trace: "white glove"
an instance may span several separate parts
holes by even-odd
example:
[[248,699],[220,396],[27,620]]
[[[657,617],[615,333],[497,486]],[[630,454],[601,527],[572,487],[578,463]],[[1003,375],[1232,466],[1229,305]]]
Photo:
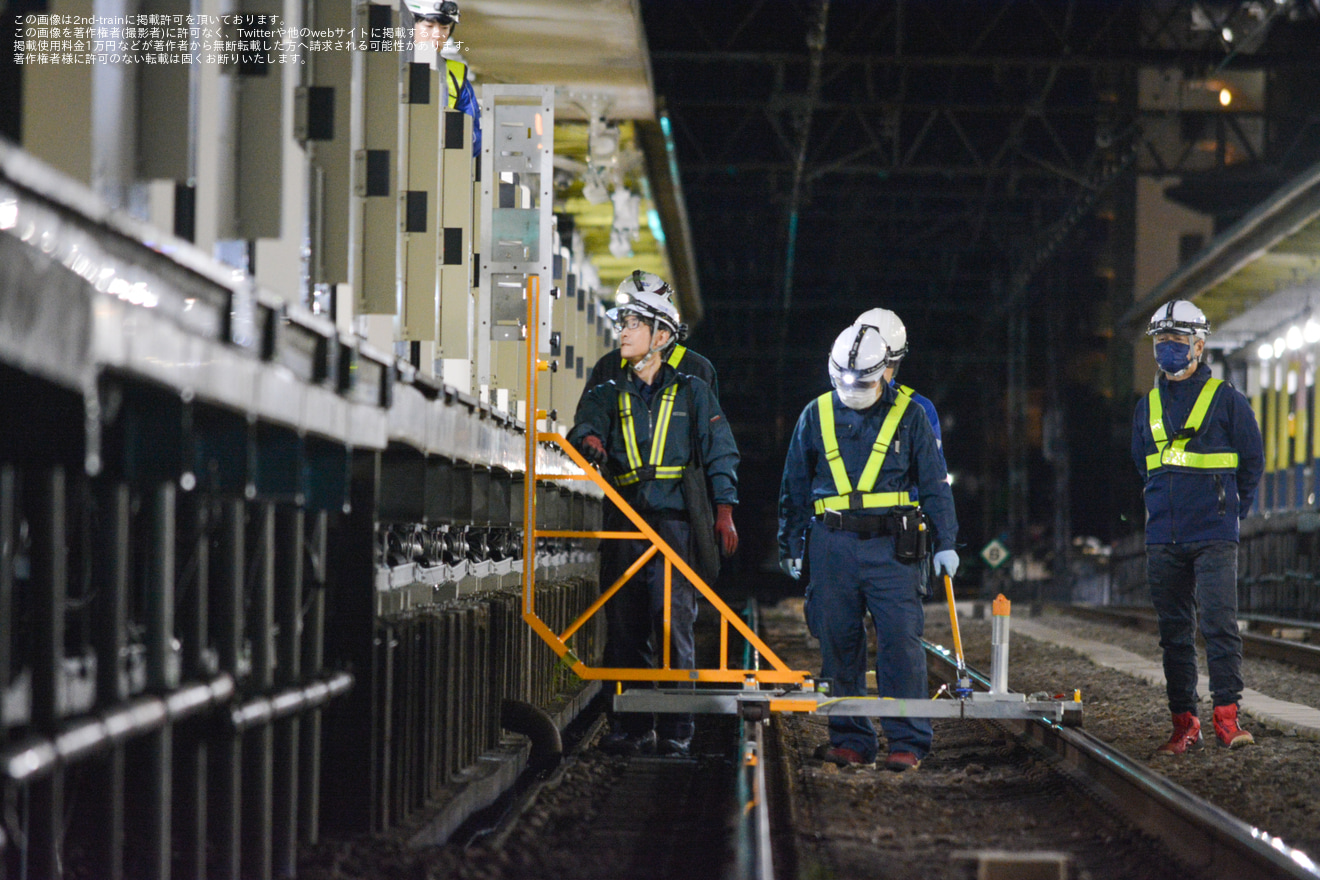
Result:
[[801,558],[789,559],[791,558],[785,558],[780,560],[780,567],[783,572],[795,580],[800,579],[802,562]]
[[959,563],[959,558],[956,551],[950,549],[938,552],[934,555],[933,564],[936,575],[939,576],[946,574],[950,577],[955,576]]

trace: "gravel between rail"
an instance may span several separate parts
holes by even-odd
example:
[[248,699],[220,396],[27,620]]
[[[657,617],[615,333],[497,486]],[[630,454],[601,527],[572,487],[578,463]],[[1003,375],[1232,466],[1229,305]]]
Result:
[[[1068,852],[1074,865],[1072,877],[1153,878],[1178,874],[1161,847],[1141,834],[1114,824],[1103,810],[1064,798],[1066,788],[1023,752],[1006,743],[986,746],[985,728],[977,722],[937,721],[935,749],[917,773],[900,775],[871,770],[839,770],[810,757],[814,748],[828,737],[823,718],[784,717],[781,737],[800,804],[793,821],[799,845],[797,877],[910,876],[963,878],[976,875],[966,853],[989,850]],[[1010,645],[1009,687],[1024,692],[1068,693],[1080,687],[1084,702],[1084,729],[1225,810],[1311,853],[1320,852],[1320,837],[1312,794],[1320,781],[1320,744],[1282,735],[1246,720],[1259,745],[1234,752],[1212,747],[1176,760],[1150,757],[1167,735],[1168,721],[1163,689],[1096,665],[1079,654],[1013,634]],[[818,648],[800,625],[800,601],[789,600],[761,613],[767,640],[791,664],[818,664]],[[1244,663],[1247,685],[1275,697],[1301,702],[1320,698],[1320,679],[1265,660]],[[1049,612],[1036,622],[1086,638],[1111,643],[1151,658],[1160,655],[1155,635],[1087,622]],[[962,619],[960,626],[968,663],[989,672],[989,622]],[[947,612],[933,604],[928,613],[927,639],[951,646]],[[1209,720],[1208,701],[1201,714]]]

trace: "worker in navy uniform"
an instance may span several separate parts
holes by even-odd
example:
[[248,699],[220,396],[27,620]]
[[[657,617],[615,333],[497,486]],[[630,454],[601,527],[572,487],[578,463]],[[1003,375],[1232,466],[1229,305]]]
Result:
[[[719,396],[718,380],[715,369],[708,359],[683,345],[687,332],[687,325],[680,323],[677,331],[662,354],[664,360],[679,371],[698,377],[706,382],[718,400]],[[635,269],[616,289],[616,302],[623,302],[632,295],[638,293],[649,293],[661,296],[672,303],[674,291],[670,285],[657,275]],[[604,382],[618,379],[628,371],[628,363],[617,348],[600,358],[591,370],[583,393]]]
[[[607,314],[619,326],[621,355],[629,365],[625,374],[588,390],[581,398],[568,440],[591,462],[602,467],[626,500],[690,566],[695,560],[695,545],[682,486],[684,468],[699,456],[716,509],[713,537],[726,557],[735,553],[738,538],[731,514],[737,499],[738,450],[731,430],[707,382],[676,370],[662,358],[678,331],[678,315],[671,302],[659,294],[639,290]],[[607,633],[604,663],[611,668],[655,668],[663,650],[664,560],[658,553],[606,603]],[[686,756],[695,727],[691,714],[617,714],[601,748],[617,754],[659,753]],[[670,666],[676,669],[696,669],[693,629],[697,613],[697,591],[676,567],[672,573],[670,616]],[[611,539],[620,552],[601,556],[601,586],[608,589],[649,546],[649,542]]]
[[1157,612],[1168,700],[1173,726],[1171,738],[1156,751],[1160,755],[1179,755],[1202,744],[1198,705],[1195,636],[1198,620],[1206,648],[1215,735],[1223,746],[1234,748],[1253,743],[1253,736],[1239,725],[1242,644],[1237,622],[1237,556],[1240,522],[1251,508],[1263,470],[1262,436],[1247,398],[1229,384],[1213,377],[1201,359],[1210,327],[1203,313],[1192,302],[1177,300],[1160,307],[1152,317],[1146,334],[1153,337],[1155,358],[1160,370],[1154,389],[1136,405],[1131,440],[1132,458],[1145,483],[1147,574],[1153,604]]
[[436,54],[436,67],[444,72],[447,94],[446,108],[459,110],[473,118],[472,156],[479,156],[482,142],[479,106],[471,83],[468,79],[468,65],[456,56],[457,50],[451,40],[460,18],[459,4],[454,0],[405,0],[407,7],[414,17],[414,44],[431,46]]
[[[803,559],[807,559],[807,615],[809,627],[821,642],[823,679],[831,680],[834,697],[866,696],[866,613],[872,615],[878,638],[876,669],[878,692],[881,697],[926,699],[926,662],[921,639],[924,623],[919,567],[924,564],[922,516],[933,524],[936,574],[955,574],[957,524],[951,492],[930,425],[921,407],[883,380],[893,352],[874,325],[850,326],[835,341],[828,361],[834,391],[823,394],[804,408],[791,439],[781,485],[779,507],[779,551],[782,568],[795,579],[803,576]],[[876,733],[869,719],[861,716],[831,716],[829,740],[817,756],[840,765],[869,765],[877,759]],[[917,768],[932,746],[930,719],[893,717],[881,719],[887,742],[886,769],[903,771]],[[908,489],[916,485],[921,513],[911,504]]]
[[[898,383],[896,376],[902,359],[908,352],[907,335],[905,325],[893,311],[880,308],[873,308],[861,314],[854,322],[854,326],[862,324],[874,326],[891,347],[890,362],[884,373],[884,380],[899,393],[908,395],[925,412],[932,429],[938,454],[947,468],[942,449],[942,432],[939,417],[933,402],[910,387]],[[920,567],[923,597],[930,597],[929,581],[930,566],[924,564]],[[915,504],[918,499],[917,488],[913,486],[909,490],[910,497]]]

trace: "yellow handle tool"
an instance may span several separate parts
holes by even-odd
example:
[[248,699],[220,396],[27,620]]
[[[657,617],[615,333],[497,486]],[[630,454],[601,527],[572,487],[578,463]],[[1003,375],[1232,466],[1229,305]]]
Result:
[[957,617],[951,576],[947,573],[943,575],[948,605],[955,651],[957,674],[957,683],[953,690],[954,695],[959,698],[964,699],[971,696],[972,691],[971,680],[966,670]]
[[952,632],[958,671],[962,673],[965,667],[964,658],[955,606],[955,601],[951,577],[947,573],[943,577],[945,586]]

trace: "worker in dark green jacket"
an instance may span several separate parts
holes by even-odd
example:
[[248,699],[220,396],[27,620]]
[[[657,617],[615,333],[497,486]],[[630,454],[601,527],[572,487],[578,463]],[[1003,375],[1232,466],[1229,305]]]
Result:
[[[625,374],[587,390],[580,400],[569,439],[589,460],[607,473],[624,498],[690,566],[696,559],[693,533],[682,487],[684,470],[695,461],[702,462],[715,508],[714,534],[724,555],[733,555],[738,541],[731,514],[737,499],[738,450],[731,430],[707,382],[676,370],[662,358],[678,329],[678,313],[665,297],[642,290],[609,313],[620,329],[621,357],[629,364]],[[654,668],[662,646],[664,607],[664,559],[657,554],[606,603],[607,627],[605,665],[612,668]],[[694,727],[691,714],[665,714],[656,719],[646,713],[617,714],[601,748],[618,754],[658,753],[687,755]],[[670,667],[695,669],[693,629],[697,613],[697,590],[675,569],[672,576],[670,615]],[[602,555],[601,585],[608,588],[650,547],[645,541],[611,540],[620,551]],[[606,522],[607,531],[622,524]]]

